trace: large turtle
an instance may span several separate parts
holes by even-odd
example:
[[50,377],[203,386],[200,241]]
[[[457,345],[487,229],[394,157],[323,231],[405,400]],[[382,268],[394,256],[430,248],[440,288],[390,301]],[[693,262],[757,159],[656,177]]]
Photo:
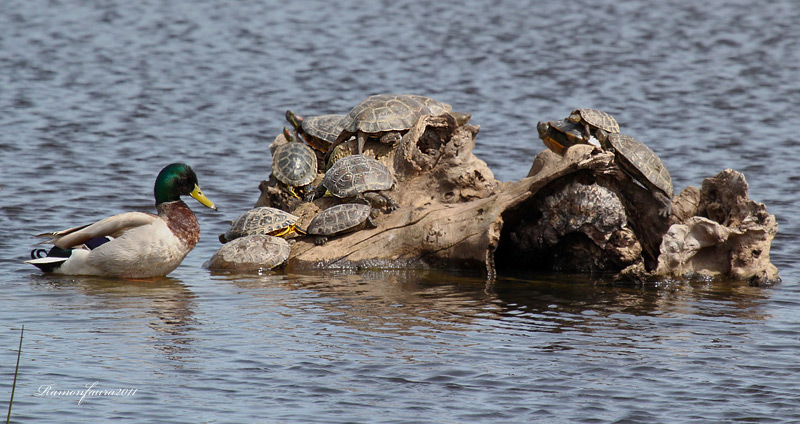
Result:
[[615,134],[621,132],[618,123],[614,117],[607,113],[596,109],[583,108],[572,111],[567,120],[578,123],[583,126],[587,140],[591,135],[599,139],[596,133],[598,129],[606,132]]
[[285,115],[288,122],[290,122],[300,136],[313,148],[321,152],[326,153],[341,133],[343,129],[342,122],[346,115],[340,114],[331,114],[307,117],[305,118],[295,114],[291,110],[287,110]]
[[284,137],[287,137],[288,142],[276,148],[273,154],[272,161],[272,171],[276,178],[287,187],[289,192],[294,196],[299,198],[294,189],[296,187],[305,187],[312,183],[316,176],[317,172],[317,157],[313,150],[303,143],[294,141],[288,132],[284,127]]
[[331,149],[356,135],[358,154],[362,154],[367,138],[376,138],[385,143],[390,144],[399,140],[403,133],[415,125],[421,116],[431,114],[430,109],[422,103],[404,94],[381,94],[368,97],[353,108],[342,121],[343,130],[331,147]]
[[326,173],[322,182],[315,195],[319,196],[324,194],[326,190],[335,196],[346,200],[364,199],[377,208],[384,207],[390,211],[396,209],[398,205],[395,200],[385,192],[393,187],[395,182],[391,173],[381,162],[363,155],[349,155],[336,161]]
[[410,94],[401,95],[417,101],[425,105],[430,111],[432,115],[440,115],[444,113],[452,112],[452,107],[450,104],[439,101],[430,97],[418,95]]
[[426,96],[407,94],[405,96],[409,97],[425,105],[430,110],[431,114],[436,116],[448,113],[455,118],[458,125],[464,125],[472,118],[470,113],[454,112],[451,105]]
[[671,214],[672,207],[673,187],[672,180],[667,168],[660,158],[646,145],[630,136],[623,134],[611,134],[599,130],[598,137],[605,150],[615,152],[616,160],[620,167],[635,180],[647,188],[662,205],[658,214],[665,218]]
[[295,225],[299,217],[279,209],[268,207],[258,207],[249,210],[241,214],[237,219],[233,221],[229,229],[218,237],[223,244],[243,236],[260,234],[281,237],[285,237],[294,233],[302,234],[306,233]]
[[272,269],[284,263],[290,254],[290,246],[284,238],[258,234],[254,234],[238,238],[222,246],[209,260],[202,265],[213,271],[259,271]]
[[576,144],[589,144],[583,133],[583,128],[577,123],[567,120],[557,120],[559,121],[542,122],[538,122],[537,126],[537,130],[539,137],[550,150],[562,156],[566,149]]
[[357,203],[346,203],[330,207],[322,211],[313,218],[308,227],[307,233],[315,236],[315,244],[320,245],[324,244],[328,239],[328,237],[340,234],[359,230],[368,226],[374,228],[376,225],[373,220],[377,215],[377,210],[368,205]]

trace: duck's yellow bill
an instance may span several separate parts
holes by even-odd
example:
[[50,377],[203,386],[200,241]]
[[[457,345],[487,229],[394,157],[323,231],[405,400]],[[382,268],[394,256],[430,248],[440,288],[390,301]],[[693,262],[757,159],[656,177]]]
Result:
[[207,198],[202,192],[199,186],[196,184],[193,190],[190,195],[203,205],[217,211],[217,208],[214,203]]

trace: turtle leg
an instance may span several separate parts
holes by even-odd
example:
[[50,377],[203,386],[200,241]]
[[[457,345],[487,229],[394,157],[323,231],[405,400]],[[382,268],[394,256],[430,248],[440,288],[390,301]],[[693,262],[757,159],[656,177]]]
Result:
[[349,140],[353,133],[343,133],[329,146],[327,151],[325,154],[324,159],[326,163],[330,161],[330,159],[334,152],[336,148],[344,143]]
[[293,225],[288,227],[277,230],[270,234],[271,235],[277,237],[284,237],[290,233],[293,229]]
[[380,139],[381,143],[389,145],[394,145],[402,139],[402,133],[395,131],[391,131],[393,132],[388,132],[382,135]]
[[363,154],[363,150],[366,143],[366,135],[362,131],[358,131],[357,136],[357,154],[360,154],[359,155]]
[[294,197],[298,199],[302,200],[299,195],[295,192],[295,187],[291,186],[288,186],[288,192]]
[[324,244],[328,241],[328,237],[326,236],[325,236],[317,235],[319,236],[315,236],[314,241],[315,245],[320,246]]
[[651,191],[656,199],[662,206],[658,211],[659,216],[666,219],[672,214],[672,208],[673,204],[672,199],[665,194],[659,191],[652,191]]
[[366,192],[356,196],[355,200],[366,203],[377,209],[385,209],[390,212],[398,208],[399,204],[390,196],[384,192]]
[[305,197],[304,201],[310,202],[317,198],[320,198],[324,196],[327,189],[323,186],[325,185],[320,184],[319,186],[313,189],[309,190],[309,191]]

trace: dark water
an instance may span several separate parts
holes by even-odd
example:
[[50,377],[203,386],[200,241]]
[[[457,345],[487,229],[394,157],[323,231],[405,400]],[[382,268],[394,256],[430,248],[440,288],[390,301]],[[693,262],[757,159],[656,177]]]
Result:
[[[12,416],[19,422],[459,422],[797,422],[800,418],[800,321],[798,197],[798,129],[800,125],[800,10],[789,0],[756,4],[742,0],[695,3],[676,1],[519,2],[323,1],[312,2],[118,1],[75,2],[6,0],[0,3],[0,318],[0,400],[9,396],[20,326],[26,325],[22,361]],[[470,113],[481,127],[476,152],[503,181],[523,177],[541,146],[533,131],[536,120],[561,118],[577,106],[602,108],[615,115],[627,132],[648,143],[668,164],[678,190],[729,167],[746,173],[752,198],[765,204],[781,225],[770,254],[785,281],[768,288],[728,282],[665,283],[644,287],[615,287],[560,275],[521,279],[501,278],[492,286],[456,271],[230,277],[211,275],[199,266],[217,249],[216,237],[232,217],[256,202],[258,183],[269,174],[267,145],[281,129],[286,108],[309,114],[342,113],[360,99],[377,92],[411,92],[434,96]],[[194,206],[204,232],[198,247],[170,277],[155,283],[48,277],[22,263],[33,246],[31,234],[86,223],[123,210],[152,211],[152,179],[163,165],[179,160],[191,163],[207,195],[221,207],[220,214]],[[97,382],[93,389],[136,389],[134,394],[114,396],[36,396],[43,386],[76,391]]]

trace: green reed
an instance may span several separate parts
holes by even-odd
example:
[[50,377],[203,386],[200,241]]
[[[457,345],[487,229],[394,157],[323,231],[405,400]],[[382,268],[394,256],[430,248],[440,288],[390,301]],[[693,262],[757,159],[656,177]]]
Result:
[[19,368],[21,353],[22,344],[24,329],[24,324],[21,329],[20,336],[16,366],[14,376],[9,404],[7,417],[6,424],[9,424],[11,415],[11,411],[13,402],[14,395],[17,379]]

